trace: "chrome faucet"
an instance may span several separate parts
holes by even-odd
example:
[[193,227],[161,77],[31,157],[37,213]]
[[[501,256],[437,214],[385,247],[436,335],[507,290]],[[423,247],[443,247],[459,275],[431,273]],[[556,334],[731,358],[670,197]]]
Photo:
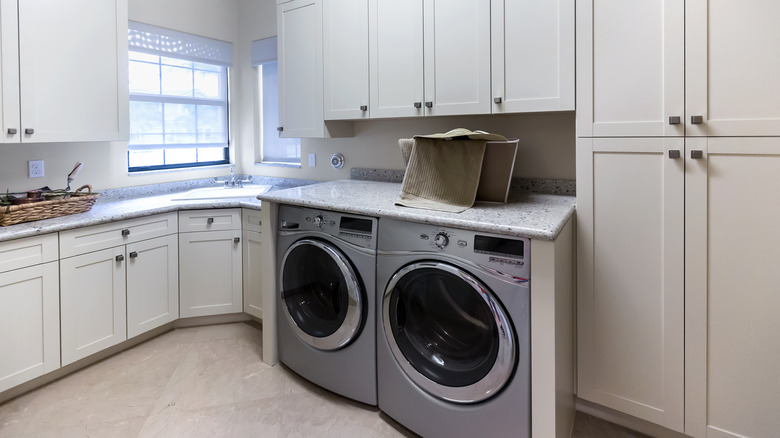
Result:
[[243,180],[241,179],[237,179],[235,173],[235,165],[230,165],[230,178],[223,181],[220,181],[218,177],[214,177],[214,181],[223,183],[225,188],[239,188],[243,187],[243,183],[250,182],[252,179],[251,175],[248,179]]

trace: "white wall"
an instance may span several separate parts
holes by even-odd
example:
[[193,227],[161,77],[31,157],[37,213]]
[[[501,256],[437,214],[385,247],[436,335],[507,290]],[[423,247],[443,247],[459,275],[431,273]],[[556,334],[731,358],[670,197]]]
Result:
[[[486,130],[521,139],[516,176],[574,179],[574,113],[430,118],[395,120],[376,120],[355,122],[355,137],[344,139],[306,139],[302,141],[303,166],[298,169],[256,166],[254,119],[255,74],[250,62],[251,41],[276,35],[276,0],[129,0],[129,19],[231,42],[234,44],[235,66],[231,79],[233,87],[231,107],[231,155],[239,172],[260,175],[325,180],[348,178],[350,167],[401,169],[402,165],[396,139],[420,133],[442,132],[457,127]],[[66,177],[77,160],[84,162],[85,166],[75,184],[91,183],[96,190],[209,177],[229,174],[225,167],[128,175],[126,168],[126,142],[23,144],[0,144],[0,190],[22,191],[47,185],[53,188],[62,188]],[[46,178],[27,179],[27,160],[44,159]],[[346,157],[345,169],[333,170],[329,165],[330,154],[341,151]],[[306,158],[309,153],[317,154],[317,168],[308,168]]]

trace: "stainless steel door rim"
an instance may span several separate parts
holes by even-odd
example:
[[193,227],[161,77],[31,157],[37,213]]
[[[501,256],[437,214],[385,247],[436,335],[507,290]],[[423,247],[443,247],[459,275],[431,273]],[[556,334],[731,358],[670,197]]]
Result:
[[[383,297],[382,309],[385,338],[396,361],[410,379],[423,390],[436,397],[455,403],[476,403],[496,395],[511,378],[516,362],[515,336],[509,318],[493,294],[488,288],[470,274],[450,264],[436,261],[421,261],[403,267],[392,276],[385,290]],[[467,284],[473,293],[477,294],[490,311],[493,323],[496,328],[498,351],[491,368],[479,381],[463,386],[450,386],[435,382],[416,369],[402,351],[393,333],[391,318],[391,298],[399,281],[406,276],[421,269],[436,269],[454,275]],[[437,359],[432,355],[432,361]]]
[[[284,255],[280,270],[281,285],[280,298],[284,304],[286,318],[296,335],[312,347],[322,350],[336,350],[342,348],[351,342],[357,336],[362,321],[363,305],[362,292],[358,277],[348,259],[336,248],[329,243],[313,239],[301,239],[289,247]],[[310,246],[324,253],[331,258],[338,268],[347,288],[347,307],[344,319],[336,331],[329,335],[323,337],[310,335],[300,327],[291,314],[285,300],[285,293],[284,274],[290,254],[297,249],[306,246]]]

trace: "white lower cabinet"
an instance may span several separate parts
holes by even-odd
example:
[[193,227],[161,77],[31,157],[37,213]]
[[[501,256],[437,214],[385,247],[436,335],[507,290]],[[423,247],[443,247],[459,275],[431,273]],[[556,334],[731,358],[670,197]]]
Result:
[[268,258],[263,236],[263,223],[260,210],[242,209],[243,257],[243,311],[248,314],[260,319],[263,319],[263,305],[262,301],[264,282],[267,278],[269,270],[274,268]]
[[681,432],[684,426],[684,236],[685,180],[684,138],[582,138],[577,140],[578,298],[578,396],[585,399]]
[[170,213],[60,232],[60,253],[68,256],[60,260],[60,297],[62,364],[67,365],[119,343],[127,339],[178,318],[177,289],[176,213]]
[[120,246],[64,259],[60,261],[61,280],[61,322],[62,362],[63,366],[69,364],[126,340],[125,261],[125,246]]
[[[202,229],[206,231],[184,232],[179,234],[180,304],[180,317],[192,317],[242,312],[242,274],[241,209],[236,209],[183,211],[179,213],[180,229]],[[202,222],[202,226],[196,225]]]
[[130,338],[177,319],[179,315],[178,252],[178,236],[174,234],[127,245],[127,336]]
[[780,307],[780,270],[777,265],[780,260],[780,203],[776,200],[780,189],[780,137],[750,138],[699,138],[686,140],[689,151],[701,151],[701,159],[688,159],[686,174],[686,304],[685,308],[686,358],[686,434],[701,438],[749,437],[754,438],[777,437],[780,430],[780,343],[780,319],[777,314]]
[[0,363],[0,392],[60,368],[60,335],[57,250],[57,234],[44,236],[0,243],[0,349],[3,353]]

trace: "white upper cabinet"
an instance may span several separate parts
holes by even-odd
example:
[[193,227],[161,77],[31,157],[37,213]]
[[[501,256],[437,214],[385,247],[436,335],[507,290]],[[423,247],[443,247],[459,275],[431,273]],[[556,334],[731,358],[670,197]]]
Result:
[[370,0],[369,7],[370,100],[371,118],[420,116],[424,114],[422,107],[424,97],[423,78],[423,3],[418,0]]
[[575,110],[575,69],[574,0],[530,0],[521,2],[510,0],[491,0],[492,99],[492,113]]
[[324,124],[323,93],[323,19],[322,0],[294,0],[277,5],[279,98],[279,124],[280,136],[286,138],[316,138],[353,136],[351,124],[336,124],[328,125]]
[[347,119],[363,119],[369,117],[369,93],[368,0],[323,0],[324,97],[324,116],[326,120]]
[[407,0],[399,1],[371,0],[369,8],[370,100],[371,118],[402,117],[429,115],[481,114],[490,113],[490,0]]
[[0,0],[0,104],[0,110],[2,135],[0,135],[1,142],[18,143],[22,137],[20,129],[19,74],[18,19],[17,0]]
[[636,136],[684,136],[685,37],[684,3],[676,0],[631,1],[615,0],[586,0],[577,3],[577,135],[581,137]]
[[323,117],[322,48],[321,40],[322,30],[322,6],[319,1],[309,0],[294,0],[278,6],[278,17],[277,24],[279,49],[278,54],[279,82],[279,120],[282,137],[324,137]]
[[[686,5],[686,108],[688,113],[686,135],[699,136],[780,136],[780,53],[775,49],[780,38],[780,28],[777,23],[780,12],[780,2],[770,1],[732,2],[721,0],[687,0]],[[701,116],[701,123],[694,124],[693,116]]]
[[425,93],[424,106],[427,115],[490,114],[490,0],[424,0],[424,87]]
[[40,0],[0,0],[2,66],[3,142],[43,142],[108,141],[125,139],[128,135],[127,58],[127,0],[100,1],[79,0],[56,3]]

